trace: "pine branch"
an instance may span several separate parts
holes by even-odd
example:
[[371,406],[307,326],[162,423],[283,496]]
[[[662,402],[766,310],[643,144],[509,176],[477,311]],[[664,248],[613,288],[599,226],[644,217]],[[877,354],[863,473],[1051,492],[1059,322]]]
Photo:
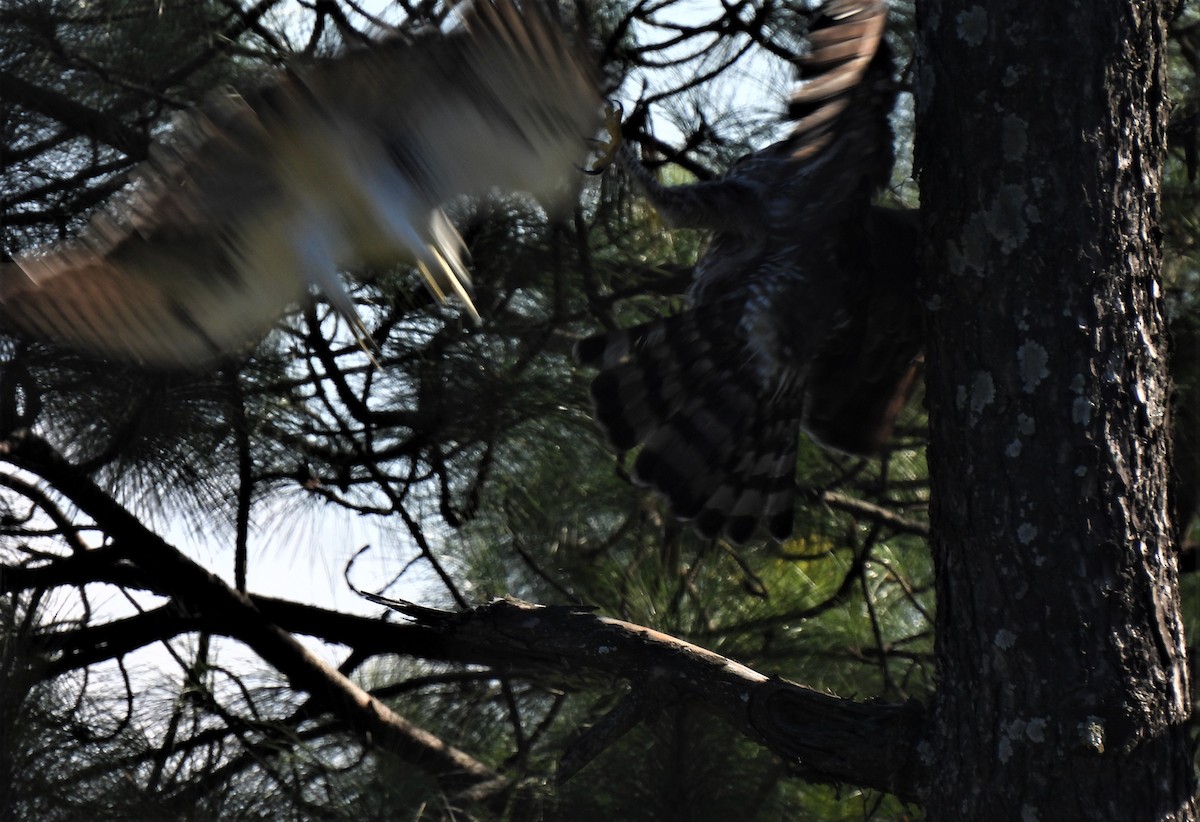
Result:
[[[579,608],[539,606],[506,598],[463,612],[451,612],[380,600],[438,633],[447,648],[456,649],[458,657],[496,664],[539,664],[564,671],[586,669],[630,680],[634,691],[648,692],[618,706],[611,722],[601,721],[603,742],[609,744],[664,702],[663,692],[710,708],[742,733],[783,757],[808,780],[835,783],[847,782],[893,793],[904,799],[913,799],[923,776],[916,748],[924,721],[924,710],[916,703],[861,702],[829,695],[777,678],[772,678],[703,648],[639,625],[600,616]],[[563,755],[571,773],[604,748],[585,736],[585,742]]]
[[139,520],[57,453],[47,442],[24,430],[0,444],[0,457],[18,467],[39,475],[92,519],[110,536],[126,559],[138,565],[159,589],[169,591],[181,606],[212,619],[221,633],[239,640],[284,674],[295,688],[310,693],[322,708],[341,717],[348,727],[368,737],[374,745],[422,768],[449,794],[463,796],[472,791],[486,799],[504,787],[507,781],[487,766],[391,711],[267,618],[245,594],[237,592],[143,526]]
[[0,71],[0,100],[27,108],[63,124],[78,134],[86,136],[113,147],[130,157],[140,159],[146,156],[150,142],[148,135],[128,127],[117,118],[105,113],[88,107],[67,96],[48,88],[38,86],[8,72]]

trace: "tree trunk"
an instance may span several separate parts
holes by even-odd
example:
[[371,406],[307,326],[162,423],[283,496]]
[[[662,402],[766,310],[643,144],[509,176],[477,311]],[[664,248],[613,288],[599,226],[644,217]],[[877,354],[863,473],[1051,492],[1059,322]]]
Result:
[[1186,726],[1190,711],[1174,548],[1167,511],[1167,344],[1160,285],[1159,188],[1165,140],[1165,18],[1161,0],[993,0],[922,0],[919,9],[918,152],[928,251],[923,295],[928,311],[933,547],[938,574],[937,654],[940,676],[928,746],[933,776],[923,792],[930,820],[1197,819],[1196,790]]

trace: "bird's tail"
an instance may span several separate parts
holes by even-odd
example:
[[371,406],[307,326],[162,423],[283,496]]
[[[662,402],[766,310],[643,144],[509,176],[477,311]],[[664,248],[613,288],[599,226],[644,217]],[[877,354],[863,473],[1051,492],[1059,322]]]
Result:
[[704,536],[723,534],[739,544],[750,537],[762,521],[775,539],[784,539],[792,532],[794,513],[794,477],[801,401],[796,390],[765,391],[757,382],[749,351],[736,335],[713,335],[708,329],[737,327],[737,317],[715,316],[736,309],[715,303],[631,328],[583,339],[576,347],[578,361],[601,369],[591,388],[597,420],[615,448],[623,452],[641,446],[634,468],[634,480],[662,492],[677,517],[692,521]]

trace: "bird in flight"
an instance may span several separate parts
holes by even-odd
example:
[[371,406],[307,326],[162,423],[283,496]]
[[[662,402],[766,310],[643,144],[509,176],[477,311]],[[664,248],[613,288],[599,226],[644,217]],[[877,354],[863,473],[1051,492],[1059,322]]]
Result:
[[693,521],[701,534],[745,542],[763,522],[771,536],[783,540],[793,531],[796,455],[800,428],[827,447],[855,454],[874,454],[885,444],[917,378],[921,343],[915,291],[917,230],[914,213],[872,206],[872,197],[889,182],[893,159],[889,116],[895,96],[891,57],[884,38],[886,6],[883,0],[831,0],[822,7],[808,33],[809,52],[796,60],[800,80],[789,102],[790,132],[785,139],[741,159],[716,181],[664,188],[625,142],[615,150],[615,161],[632,177],[667,224],[711,231],[709,246],[696,265],[685,310],[671,316],[582,340],[575,349],[580,362],[600,368],[591,390],[597,420],[618,452],[640,447],[633,479],[664,494],[677,517]]
[[0,322],[5,328],[103,355],[168,367],[201,365],[253,342],[315,285],[364,342],[368,332],[337,272],[343,267],[409,260],[417,265],[435,296],[455,295],[473,314],[465,244],[441,207],[456,196],[483,196],[496,189],[530,192],[544,202],[563,199],[564,186],[588,151],[585,140],[600,126],[600,103],[591,72],[551,20],[527,2],[520,9],[513,0],[474,0],[456,31],[412,43],[393,40],[335,58],[294,67],[261,89],[243,95],[226,93],[187,113],[135,171],[127,189],[71,241],[22,254],[0,267]]

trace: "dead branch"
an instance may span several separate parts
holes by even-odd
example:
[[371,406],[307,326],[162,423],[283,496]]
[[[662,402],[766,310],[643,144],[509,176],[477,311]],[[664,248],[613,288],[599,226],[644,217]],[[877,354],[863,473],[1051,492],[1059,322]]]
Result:
[[798,771],[812,781],[858,784],[912,799],[919,783],[921,766],[916,752],[925,711],[916,703],[862,702],[821,693],[759,672],[700,647],[653,630],[569,606],[540,606],[505,598],[462,613],[380,600],[439,634],[454,656],[491,664],[536,664],[563,672],[585,670],[605,673],[630,681],[634,695],[619,706],[562,756],[569,775],[607,746],[595,744],[598,737],[608,744],[664,703],[664,694],[708,707],[742,733],[783,757]]

